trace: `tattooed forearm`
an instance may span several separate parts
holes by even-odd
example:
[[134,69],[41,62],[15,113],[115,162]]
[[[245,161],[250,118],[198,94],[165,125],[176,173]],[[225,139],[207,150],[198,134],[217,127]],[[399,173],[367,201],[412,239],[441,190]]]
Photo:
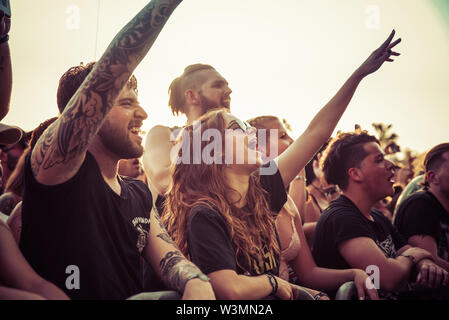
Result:
[[102,57],[96,64],[81,86],[69,102],[60,118],[56,123],[52,134],[41,138],[33,152],[39,154],[37,162],[34,156],[31,161],[35,161],[33,168],[35,176],[39,170],[51,168],[57,164],[66,164],[71,160],[80,155],[86,150],[89,144],[100,128],[103,121],[113,105],[116,98],[136,67],[140,62],[153,44],[171,14],[182,0],[153,0],[143,9],[123,28],[113,40]]
[[157,237],[170,244],[175,244],[174,242],[168,233],[158,213],[157,207],[156,209],[154,206],[153,211],[153,215],[156,221],[158,222],[161,233],[157,235]]
[[153,210],[155,219],[157,220],[161,229],[165,228],[165,227],[162,221],[159,213],[157,208],[156,207],[155,205],[153,208]]
[[174,242],[171,238],[169,234],[166,231],[156,236],[158,237],[166,242],[170,244],[174,244]]
[[194,264],[189,261],[182,255],[180,251],[169,251],[166,255],[160,262],[161,269],[163,278],[165,282],[170,288],[175,289],[182,293],[184,290],[186,282],[194,276],[199,274],[202,272]]

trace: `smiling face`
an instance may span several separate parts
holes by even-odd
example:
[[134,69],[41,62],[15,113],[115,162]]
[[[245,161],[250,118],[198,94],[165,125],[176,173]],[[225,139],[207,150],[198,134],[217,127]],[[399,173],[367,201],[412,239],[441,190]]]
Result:
[[226,139],[225,152],[228,156],[232,153],[233,156],[232,161],[228,166],[242,169],[242,168],[250,173],[254,171],[262,165],[261,153],[257,149],[257,140],[256,129],[247,123],[242,121],[231,114],[225,114],[224,117],[226,124]]
[[377,142],[370,142],[364,144],[363,148],[366,153],[366,157],[362,161],[360,165],[358,180],[359,178],[360,188],[373,199],[378,200],[385,198],[386,196],[390,196],[394,194],[393,183],[394,185],[394,164],[388,160],[384,158],[384,153]]
[[125,87],[121,92],[117,99],[115,104],[106,118],[101,128],[98,133],[101,142],[110,152],[114,154],[120,159],[128,159],[140,157],[143,152],[142,139],[139,135],[143,120],[147,118],[147,114],[140,105],[137,99],[137,95],[133,89]]
[[264,127],[267,131],[267,139],[265,147],[266,155],[271,155],[269,139],[271,139],[271,130],[275,130],[272,134],[276,134],[277,142],[278,154],[276,155],[273,154],[271,158],[275,157],[283,153],[294,141],[289,135],[284,125],[277,119],[273,119],[268,121],[264,125]]

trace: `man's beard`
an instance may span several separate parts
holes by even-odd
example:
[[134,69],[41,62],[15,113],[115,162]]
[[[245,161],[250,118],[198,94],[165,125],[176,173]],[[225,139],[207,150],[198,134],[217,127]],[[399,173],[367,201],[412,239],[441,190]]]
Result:
[[210,110],[220,108],[225,108],[229,109],[230,108],[229,104],[224,102],[224,97],[222,96],[219,103],[216,103],[216,102],[209,99],[205,96],[203,95],[201,91],[199,91],[199,95],[203,112],[204,113],[208,112]]
[[137,144],[130,139],[129,135],[130,135],[129,131],[125,130],[122,128],[113,128],[110,123],[106,120],[101,128],[98,133],[100,140],[107,150],[119,157],[119,159],[126,159],[139,158],[143,153],[143,146]]

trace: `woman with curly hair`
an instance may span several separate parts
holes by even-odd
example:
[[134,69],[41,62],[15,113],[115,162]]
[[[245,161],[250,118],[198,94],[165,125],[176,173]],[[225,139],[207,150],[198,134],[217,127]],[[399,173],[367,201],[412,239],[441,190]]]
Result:
[[273,213],[279,212],[287,200],[285,189],[309,161],[321,146],[331,135],[360,82],[364,77],[380,68],[385,61],[391,61],[391,55],[398,55],[390,50],[401,40],[391,43],[394,31],[388,39],[354,72],[337,93],[318,113],[301,136],[279,156],[264,166],[257,148],[256,130],[233,115],[226,109],[211,111],[203,116],[196,122],[184,128],[173,163],[172,178],[168,191],[163,219],[173,239],[180,248],[209,278],[218,299],[260,299],[272,295],[282,299],[294,299],[299,291],[296,286],[278,277],[280,248]]

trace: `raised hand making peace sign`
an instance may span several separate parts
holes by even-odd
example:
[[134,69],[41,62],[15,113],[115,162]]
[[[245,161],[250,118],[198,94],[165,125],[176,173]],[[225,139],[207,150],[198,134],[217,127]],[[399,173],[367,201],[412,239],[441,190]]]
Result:
[[386,40],[380,47],[373,51],[366,61],[358,68],[356,72],[363,77],[376,71],[380,68],[385,61],[391,62],[394,61],[390,56],[398,56],[401,54],[391,49],[401,42],[401,37],[393,42],[391,42],[395,34],[395,30],[394,29]]

